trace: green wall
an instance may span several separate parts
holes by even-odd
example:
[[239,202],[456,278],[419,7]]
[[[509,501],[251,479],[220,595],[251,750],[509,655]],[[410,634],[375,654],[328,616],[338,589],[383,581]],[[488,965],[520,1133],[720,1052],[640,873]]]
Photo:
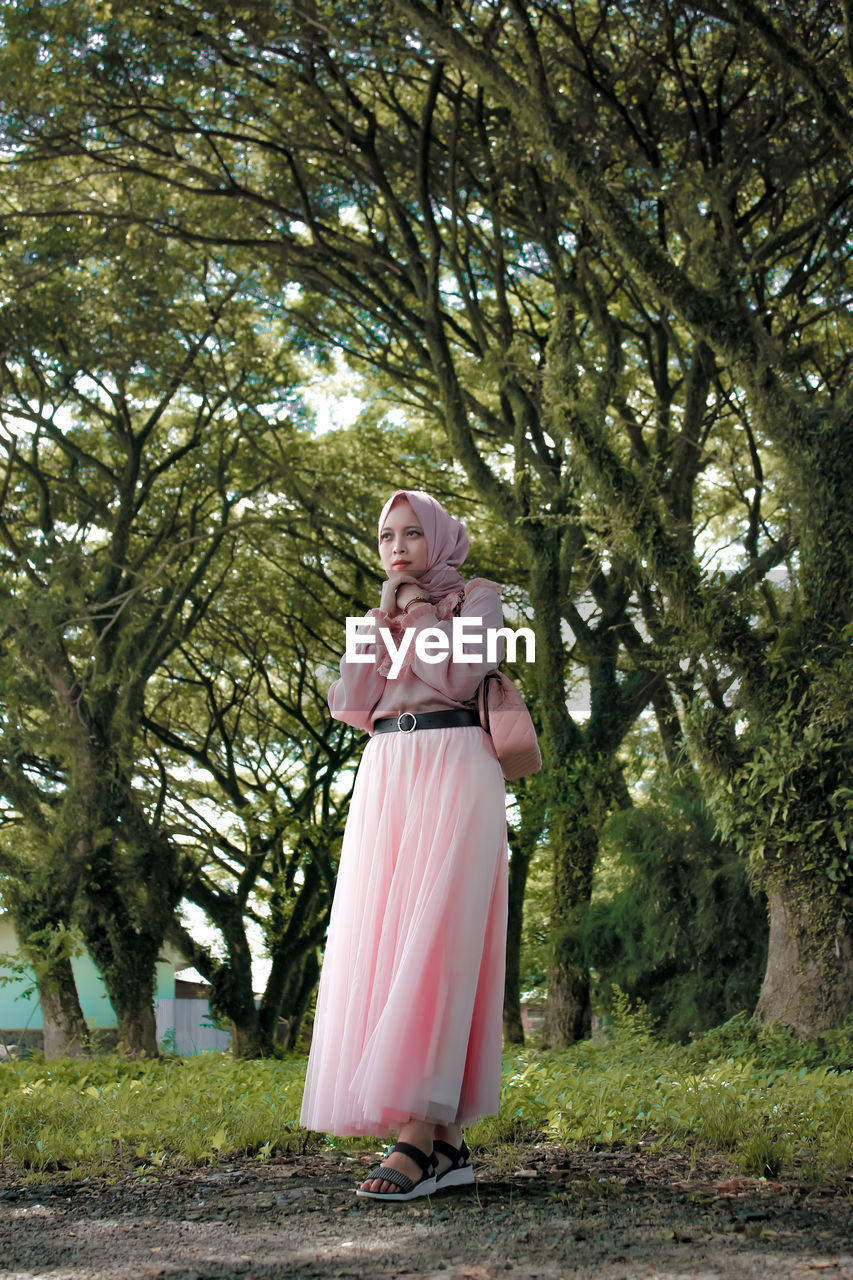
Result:
[[[43,1025],[37,990],[28,997],[23,993],[36,983],[12,974],[8,968],[0,964],[0,979],[11,977],[13,982],[0,981],[0,1028],[5,1030],[42,1029]],[[101,978],[91,958],[85,954],[73,958],[72,965],[84,1016],[91,1028],[108,1028],[116,1026],[116,1018]],[[173,963],[164,960],[157,964],[155,998],[175,998],[175,971]],[[0,954],[13,954],[17,953],[17,941],[12,923],[7,916],[0,919]]]

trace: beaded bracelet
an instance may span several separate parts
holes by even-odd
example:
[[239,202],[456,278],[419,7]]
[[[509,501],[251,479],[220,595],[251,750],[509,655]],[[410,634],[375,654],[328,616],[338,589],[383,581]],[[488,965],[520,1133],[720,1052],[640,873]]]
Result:
[[417,597],[412,600],[403,608],[402,613],[407,614],[409,608],[418,603],[429,603],[429,600],[425,597]]

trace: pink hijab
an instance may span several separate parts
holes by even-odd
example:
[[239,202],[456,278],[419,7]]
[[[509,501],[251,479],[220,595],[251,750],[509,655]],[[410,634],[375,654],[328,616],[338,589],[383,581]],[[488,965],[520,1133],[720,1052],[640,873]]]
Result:
[[429,557],[426,571],[419,579],[420,586],[428,593],[432,603],[436,603],[452,592],[461,590],[464,581],[458,571],[468,552],[469,540],[463,526],[445,510],[437,500],[423,491],[397,490],[385,504],[380,515],[378,527],[380,533],[394,504],[403,498],[409,502],[424,532],[427,542]]

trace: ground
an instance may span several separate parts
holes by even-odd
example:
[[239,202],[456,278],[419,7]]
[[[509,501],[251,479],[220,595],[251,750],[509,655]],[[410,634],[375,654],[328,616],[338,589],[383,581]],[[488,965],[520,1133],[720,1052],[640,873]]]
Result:
[[287,1280],[298,1277],[369,1277],[373,1280],[557,1280],[766,1280],[853,1280],[853,1179],[831,1188],[739,1177],[715,1156],[693,1159],[686,1153],[591,1152],[565,1149],[549,1144],[523,1149],[521,1163],[479,1163],[477,1185],[406,1204],[380,1204],[353,1196],[367,1160],[334,1151],[265,1163],[233,1162],[180,1174],[130,1171],[115,1178],[25,1185],[7,1173],[0,1186],[0,1255],[5,1261],[1,1280],[212,1280]]

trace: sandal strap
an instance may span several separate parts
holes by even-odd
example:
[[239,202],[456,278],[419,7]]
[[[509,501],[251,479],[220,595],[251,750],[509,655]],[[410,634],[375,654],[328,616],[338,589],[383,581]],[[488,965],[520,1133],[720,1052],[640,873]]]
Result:
[[389,1182],[399,1187],[404,1194],[410,1192],[417,1184],[409,1176],[390,1166],[377,1165],[369,1173],[368,1180],[379,1179]]
[[464,1139],[464,1137],[458,1150],[450,1144],[442,1140],[436,1139],[433,1145],[434,1152],[437,1152],[449,1158],[452,1162],[451,1167],[456,1168],[463,1167],[467,1163],[470,1156],[470,1152]]
[[404,1142],[397,1142],[390,1149],[386,1156],[396,1151],[400,1152],[414,1161],[421,1169],[425,1176],[431,1173],[435,1165],[435,1158],[432,1152],[428,1154],[410,1143]]
[[436,1161],[433,1152],[428,1155],[418,1148],[406,1142],[398,1142],[389,1149],[385,1158],[397,1150],[410,1158],[422,1169],[422,1178],[417,1182],[403,1172],[384,1164],[376,1165],[368,1175],[368,1180],[381,1179],[397,1186],[406,1195],[427,1178],[432,1177],[436,1167]]

